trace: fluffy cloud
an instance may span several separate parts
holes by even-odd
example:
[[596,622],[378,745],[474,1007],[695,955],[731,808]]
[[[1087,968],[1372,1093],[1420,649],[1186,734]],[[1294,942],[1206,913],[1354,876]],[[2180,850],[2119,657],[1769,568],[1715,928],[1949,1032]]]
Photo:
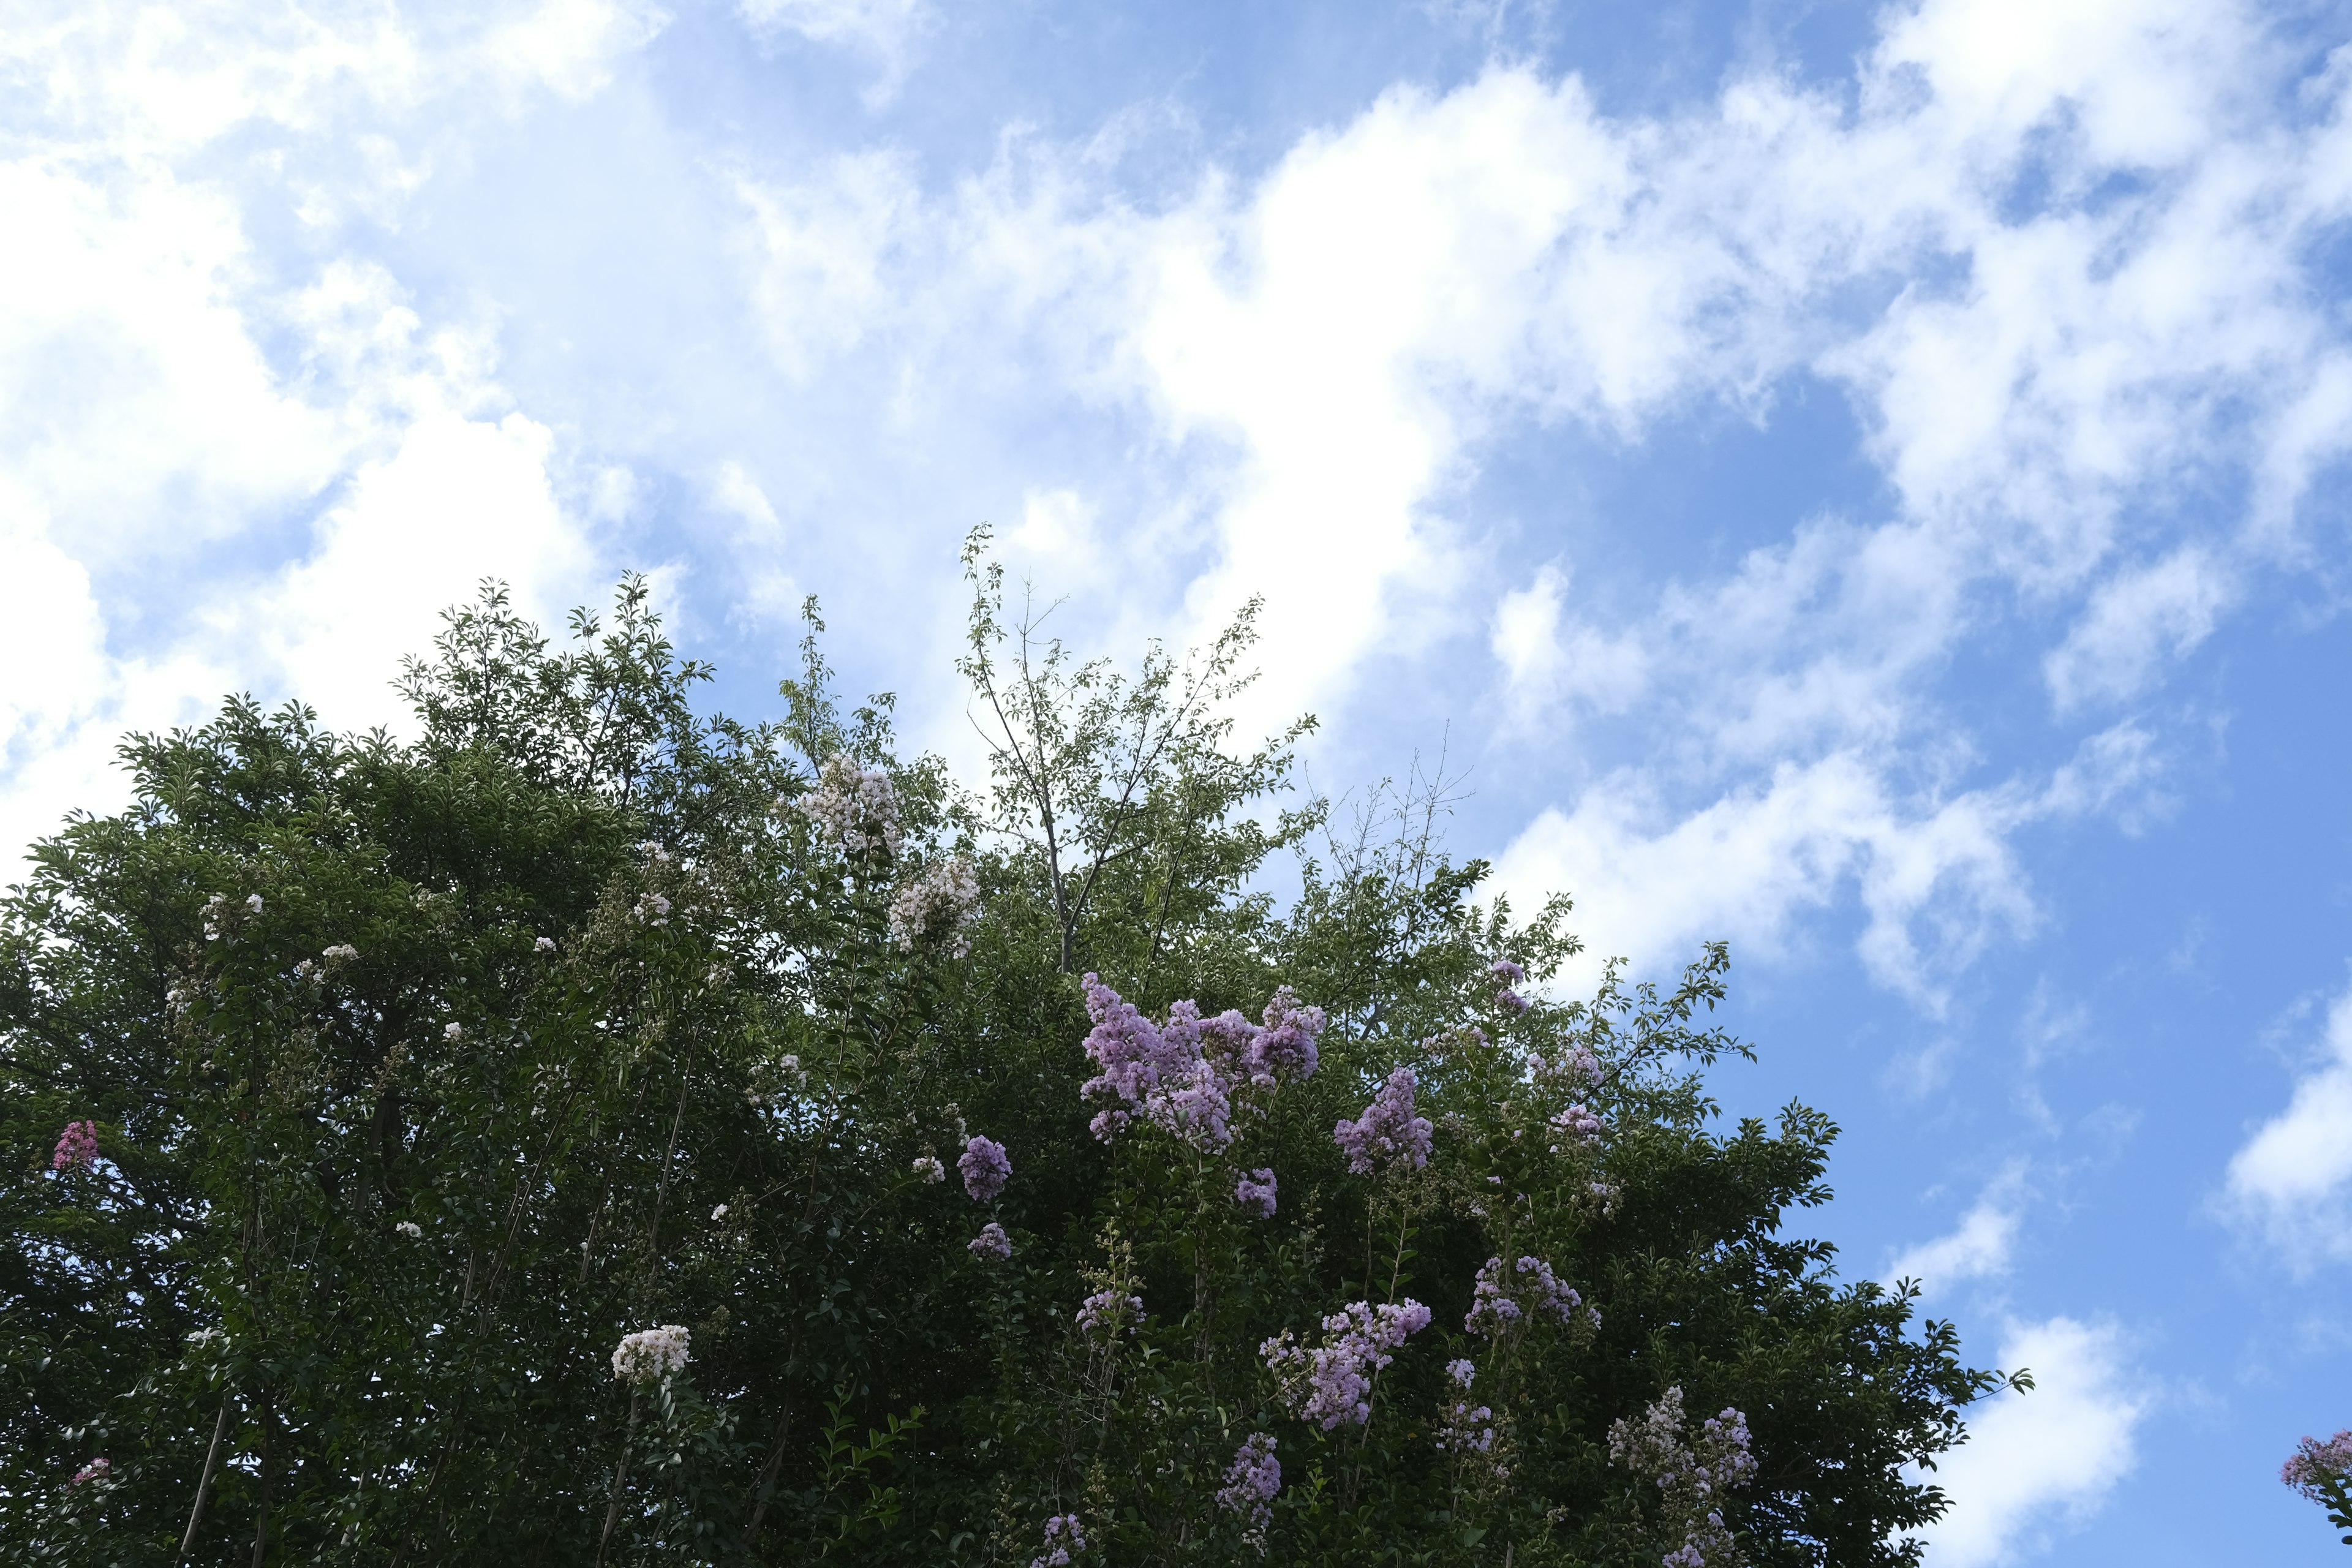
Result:
[[1940,1568],[1986,1568],[2035,1555],[2062,1530],[2088,1518],[2137,1464],[2136,1432],[2151,1404],[2151,1394],[2128,1366],[2122,1332],[2113,1325],[2091,1324],[2063,1316],[2011,1325],[2000,1346],[2000,1365],[2031,1370],[2035,1386],[2031,1393],[2004,1392],[1970,1414],[1969,1441],[1926,1478],[1943,1487],[1953,1504],[1949,1513],[1927,1533],[1929,1560]]
[[425,323],[382,266],[327,247],[310,261],[261,253],[247,232],[252,212],[273,203],[315,231],[410,188],[466,119],[510,111],[533,97],[593,94],[658,19],[600,0],[548,0],[437,16],[378,6],[292,10],[75,5],[47,16],[19,8],[0,29],[0,70],[25,117],[0,167],[0,199],[17,221],[0,263],[0,554],[13,631],[29,648],[0,675],[0,835],[19,844],[75,807],[119,799],[112,745],[122,730],[189,722],[231,689],[312,700],[335,721],[361,726],[399,717],[386,677],[434,631],[434,612],[489,574],[512,578],[530,608],[545,611],[579,591],[586,546],[555,501],[551,433],[506,407],[480,331]]
[[1889,1281],[1906,1279],[1918,1281],[1926,1290],[1941,1291],[1971,1279],[2000,1278],[2009,1273],[2013,1260],[2014,1245],[2022,1216],[2025,1167],[2015,1162],[2004,1169],[1987,1187],[1952,1232],[1903,1251],[1892,1259],[1882,1277]]
[[[2042,674],[2061,721],[2145,695],[2243,602],[2252,576],[2299,550],[2293,500],[2342,448],[2334,412],[2352,404],[2340,330],[2317,305],[2305,251],[2347,213],[2345,74],[2290,80],[2248,12],[2227,5],[2034,6],[1997,0],[1934,0],[1890,17],[1845,95],[1763,75],[1737,78],[1712,101],[1652,120],[1604,116],[1579,80],[1498,68],[1445,94],[1397,88],[1244,184],[1213,170],[1152,209],[1126,200],[1110,153],[1010,138],[996,167],[948,193],[924,194],[897,159],[864,153],[796,185],[744,184],[762,318],[787,370],[867,353],[892,363],[900,418],[950,399],[980,404],[1018,366],[1089,410],[1142,418],[1172,500],[1128,545],[1183,586],[1156,615],[1195,637],[1253,592],[1269,596],[1260,717],[1344,702],[1368,671],[1483,623],[1521,734],[1633,714],[1646,761],[1581,780],[1532,825],[1507,863],[1521,884],[1564,876],[1606,948],[1653,955],[1705,930],[1784,944],[1811,911],[1858,892],[1873,971],[1930,1004],[1955,965],[2033,916],[2009,837],[2026,822],[2140,798],[2113,786],[2060,804],[2089,763],[2049,758],[2045,784],[1976,781],[1973,740],[1936,705],[1935,684],[1969,640],[1998,623],[2054,627]],[[1577,562],[1559,557],[1473,611],[1463,594],[1481,578],[1452,499],[1493,446],[1565,421],[1625,443],[1696,407],[1769,421],[1777,388],[1801,372],[1847,392],[1895,503],[1882,520],[1820,518],[1723,574],[1667,583],[1647,603],[1579,604]]]
[[2329,1005],[2318,1061],[2297,1080],[2286,1108],[2258,1129],[2230,1162],[2222,1198],[2226,1210],[2271,1244],[2299,1272],[2323,1261],[2352,1258],[2352,990]]

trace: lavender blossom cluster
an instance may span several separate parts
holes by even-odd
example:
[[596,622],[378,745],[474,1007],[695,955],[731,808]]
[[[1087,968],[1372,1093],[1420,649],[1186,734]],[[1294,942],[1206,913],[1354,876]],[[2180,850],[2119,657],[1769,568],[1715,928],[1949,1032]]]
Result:
[[1559,1153],[1563,1145],[1589,1145],[1599,1142],[1605,1129],[1600,1118],[1580,1102],[1571,1104],[1550,1119],[1549,1124],[1563,1142],[1551,1145],[1551,1152]]
[[1363,1426],[1369,1423],[1373,1380],[1408,1337],[1429,1325],[1429,1308],[1411,1299],[1374,1308],[1360,1300],[1322,1320],[1327,1343],[1312,1349],[1295,1344],[1289,1331],[1261,1342],[1260,1352],[1293,1415],[1329,1431],[1342,1425]]
[[1598,1088],[1604,1076],[1601,1063],[1591,1050],[1580,1046],[1562,1056],[1549,1059],[1538,1053],[1530,1053],[1528,1060],[1531,1075],[1539,1081],[1549,1079],[1559,1079],[1583,1088]]
[[1045,1522],[1044,1532],[1044,1551],[1031,1562],[1029,1568],[1066,1568],[1074,1553],[1085,1551],[1087,1544],[1078,1516],[1068,1514],[1050,1517]]
[[904,842],[897,791],[886,771],[860,768],[845,753],[835,753],[821,765],[815,787],[789,803],[815,825],[822,838],[840,848],[852,860],[863,863],[898,855]]
[[1270,1168],[1258,1168],[1238,1179],[1234,1194],[1235,1200],[1248,1215],[1256,1218],[1271,1218],[1276,1211],[1276,1183],[1275,1172]]
[[1738,1561],[1737,1543],[1721,1513],[1728,1492],[1752,1479],[1757,1469],[1744,1414],[1729,1406],[1702,1423],[1692,1443],[1685,1443],[1683,1397],[1679,1386],[1670,1386],[1637,1422],[1621,1418],[1609,1429],[1612,1461],[1654,1481],[1664,1494],[1666,1535],[1680,1542],[1661,1559],[1664,1568],[1725,1568]]
[[1262,1553],[1265,1549],[1265,1533],[1271,1521],[1271,1504],[1282,1486],[1281,1466],[1276,1456],[1276,1439],[1264,1433],[1254,1433],[1246,1438],[1225,1473],[1223,1487],[1215,1494],[1219,1506],[1244,1517],[1245,1536]]
[[1193,1001],[1173,1003],[1164,1023],[1155,1024],[1090,972],[1082,981],[1092,1027],[1084,1047],[1098,1071],[1081,1087],[1082,1100],[1103,1103],[1089,1125],[1097,1139],[1108,1142],[1138,1116],[1202,1151],[1219,1152],[1231,1142],[1235,1100],[1248,1092],[1273,1089],[1280,1080],[1310,1077],[1318,1063],[1317,1037],[1328,1023],[1323,1010],[1302,1005],[1287,986],[1278,990],[1255,1026],[1234,1010],[1204,1019]]
[[1106,1339],[1115,1337],[1122,1328],[1131,1334],[1144,1318],[1144,1304],[1140,1297],[1106,1287],[1084,1299],[1076,1315],[1076,1325],[1087,1336]]
[[1002,1262],[1009,1259],[1013,1252],[1010,1238],[998,1223],[992,1221],[982,1226],[982,1231],[967,1245],[969,1252],[982,1261]]
[[952,958],[965,958],[971,950],[967,928],[981,901],[978,879],[970,860],[957,855],[905,883],[895,895],[888,914],[888,940],[903,952],[912,952],[926,937],[936,940],[942,952]]
[[2281,1481],[2311,1500],[2326,1503],[2333,1500],[2327,1492],[2331,1483],[2340,1485],[2352,1479],[2352,1429],[2339,1431],[2325,1443],[2309,1436],[2299,1440],[2295,1453],[2282,1466]]
[[1333,1138],[1349,1160],[1349,1172],[1361,1175],[1426,1166],[1432,1149],[1433,1123],[1415,1113],[1416,1076],[1409,1067],[1399,1067],[1391,1072],[1382,1089],[1355,1121],[1342,1120],[1335,1124]]
[[1498,1431],[1494,1413],[1488,1405],[1472,1404],[1470,1391],[1475,1376],[1475,1365],[1467,1359],[1457,1359],[1447,1363],[1447,1375],[1460,1392],[1446,1405],[1435,1439],[1436,1447],[1500,1480],[1508,1473],[1498,1451]]
[[1496,961],[1489,966],[1488,974],[1495,986],[1494,1001],[1498,1009],[1513,1016],[1526,1013],[1532,1004],[1515,988],[1525,983],[1525,968],[1508,958]]
[[681,1325],[666,1325],[625,1336],[614,1351],[612,1363],[616,1379],[641,1387],[666,1382],[684,1368],[689,1359],[689,1331]]
[[[1523,1318],[1530,1321],[1548,1313],[1564,1324],[1572,1324],[1580,1313],[1592,1328],[1599,1328],[1600,1312],[1584,1303],[1579,1292],[1559,1280],[1549,1266],[1535,1257],[1522,1256],[1507,1272],[1500,1257],[1491,1258],[1480,1268],[1474,1283],[1473,1304],[1465,1320],[1465,1331],[1492,1338]],[[1515,1293],[1512,1274],[1517,1275]]]
[[969,1194],[975,1202],[991,1203],[1001,1194],[1010,1178],[1012,1167],[1004,1146],[984,1136],[975,1135],[969,1139],[965,1152],[959,1159],[958,1165]]

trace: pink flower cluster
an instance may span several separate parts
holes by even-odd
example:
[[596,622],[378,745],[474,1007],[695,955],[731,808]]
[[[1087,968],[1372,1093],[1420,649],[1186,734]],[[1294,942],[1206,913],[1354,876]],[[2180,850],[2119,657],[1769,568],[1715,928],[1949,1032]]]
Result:
[[1524,1256],[1516,1261],[1517,1289],[1528,1299],[1524,1309],[1512,1291],[1510,1275],[1500,1258],[1490,1258],[1475,1278],[1473,1304],[1465,1320],[1465,1331],[1493,1337],[1524,1316],[1531,1320],[1548,1312],[1564,1323],[1572,1322],[1580,1311],[1593,1327],[1598,1328],[1601,1314],[1584,1303],[1578,1291],[1559,1281],[1549,1266],[1536,1258]]
[[98,1146],[94,1123],[88,1121],[74,1121],[68,1123],[55,1148],[52,1164],[53,1171],[89,1170],[96,1156]]
[[983,1226],[978,1236],[966,1245],[969,1251],[983,1261],[1002,1262],[1010,1258],[1013,1250],[1009,1237],[999,1223],[990,1222]]
[[105,1481],[111,1479],[110,1461],[104,1456],[91,1460],[79,1470],[70,1479],[68,1486],[79,1486],[89,1481]]
[[1382,1089],[1356,1121],[1342,1120],[1334,1125],[1334,1140],[1348,1157],[1349,1170],[1356,1174],[1372,1174],[1397,1169],[1425,1167],[1432,1150],[1433,1123],[1415,1113],[1414,1098],[1418,1081],[1411,1068],[1400,1067],[1392,1071]]
[[1322,1320],[1328,1342],[1312,1350],[1294,1344],[1288,1331],[1261,1343],[1260,1353],[1280,1386],[1284,1402],[1295,1415],[1329,1431],[1344,1424],[1360,1426],[1369,1422],[1373,1378],[1394,1360],[1392,1353],[1408,1337],[1429,1325],[1430,1309],[1409,1298],[1402,1302],[1372,1307],[1360,1300]]
[[1078,1515],[1055,1515],[1045,1521],[1044,1535],[1045,1550],[1031,1562],[1030,1568],[1066,1568],[1072,1559],[1072,1553],[1085,1551],[1086,1543]]
[[2314,1501],[2328,1502],[2327,1489],[2329,1482],[2342,1483],[2352,1477],[2352,1429],[2340,1431],[2326,1442],[2307,1436],[2299,1440],[2295,1453],[2282,1466],[2281,1481]]
[[1271,1218],[1276,1211],[1276,1184],[1275,1173],[1271,1168],[1259,1168],[1239,1178],[1234,1194],[1235,1200],[1253,1218]]
[[986,1137],[975,1135],[968,1141],[966,1150],[957,1162],[969,1194],[975,1202],[991,1203],[1002,1193],[1013,1171],[1004,1146]]
[[1277,1443],[1273,1436],[1258,1432],[1246,1438],[1225,1474],[1225,1484],[1215,1496],[1220,1507],[1245,1517],[1247,1531],[1263,1551],[1264,1533],[1271,1521],[1271,1502],[1282,1488],[1281,1466],[1274,1452]]
[[1281,1079],[1310,1077],[1318,1061],[1316,1039],[1328,1022],[1322,1009],[1301,1005],[1288,987],[1281,988],[1264,1011],[1262,1026],[1232,1011],[1204,1019],[1191,1000],[1173,1003],[1164,1023],[1156,1025],[1090,973],[1082,982],[1092,1028],[1084,1047],[1099,1070],[1080,1089],[1085,1100],[1108,1102],[1089,1124],[1097,1139],[1107,1142],[1138,1115],[1200,1149],[1220,1151],[1231,1142],[1234,1098],[1252,1089],[1271,1089]]

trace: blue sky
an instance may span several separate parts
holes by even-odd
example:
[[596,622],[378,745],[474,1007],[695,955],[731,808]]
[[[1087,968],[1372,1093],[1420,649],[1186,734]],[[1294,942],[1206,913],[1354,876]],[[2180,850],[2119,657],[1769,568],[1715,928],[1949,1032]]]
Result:
[[1936,1564],[2318,1563],[2341,1548],[2274,1473],[2295,1436],[2352,1423],[2352,869],[2346,454],[2352,442],[2352,58],[2344,7],[2171,0],[1923,0],[1918,5],[955,5],[926,0],[182,5],[24,3],[0,24],[0,836],[22,843],[74,806],[116,803],[115,737],[200,716],[227,689],[302,698],[344,726],[398,721],[386,675],[479,576],[500,575],[548,621],[639,566],[735,710],[763,711],[814,591],[852,684],[899,690],[913,738],[970,762],[952,656],[961,535],[982,521],[1087,649],[1197,637],[1252,593],[1268,601],[1255,725],[1315,710],[1314,778],[1344,788],[1437,752],[1468,775],[1454,837],[1522,900],[1565,888],[1592,949],[1664,973],[1711,936],[1735,946],[1734,1025],[1763,1050],[1719,1085],[1738,1111],[1805,1097],[1844,1126],[1824,1228],[1853,1273],[1916,1272],[1980,1360],[2032,1366],[2041,1391],[1990,1407],[1953,1465]]

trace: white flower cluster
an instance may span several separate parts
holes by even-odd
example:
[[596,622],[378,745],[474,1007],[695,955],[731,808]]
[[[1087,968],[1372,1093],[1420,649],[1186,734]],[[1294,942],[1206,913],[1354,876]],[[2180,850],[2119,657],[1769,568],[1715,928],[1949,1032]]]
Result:
[[358,953],[356,948],[347,943],[337,943],[323,949],[322,957],[329,964],[346,963],[356,960]]
[[913,1172],[928,1184],[939,1184],[945,1180],[945,1172],[943,1164],[935,1155],[926,1154],[917,1158],[912,1164]]
[[625,1336],[613,1354],[615,1378],[640,1387],[666,1382],[684,1368],[688,1360],[689,1330],[681,1325],[667,1325]]
[[[238,915],[226,894],[215,893],[206,901],[200,912],[207,942],[217,941],[227,931],[229,921]],[[246,912],[257,917],[264,910],[264,900],[260,894],[248,894],[243,901]]]
[[633,910],[634,917],[643,922],[657,926],[666,925],[674,906],[669,899],[658,892],[649,891],[640,897]]
[[898,797],[887,773],[880,769],[861,769],[845,753],[836,753],[821,765],[816,786],[790,804],[816,825],[823,837],[842,848],[852,859],[865,861],[898,853],[902,841]]
[[445,1025],[443,1034],[446,1040],[455,1043],[462,1039],[463,1034],[462,1026],[454,1020]]
[[534,951],[538,952],[551,952],[556,951],[557,945],[553,939],[543,935],[538,937],[534,943]]
[[980,888],[971,864],[961,856],[951,858],[902,886],[893,900],[888,917],[889,938],[904,952],[912,952],[919,942],[928,935],[939,937],[945,953],[961,959],[970,952],[970,940],[963,929],[978,909]]
[[394,1229],[401,1235],[411,1239],[421,1238],[423,1233],[420,1226],[412,1221],[402,1221],[395,1225]]

